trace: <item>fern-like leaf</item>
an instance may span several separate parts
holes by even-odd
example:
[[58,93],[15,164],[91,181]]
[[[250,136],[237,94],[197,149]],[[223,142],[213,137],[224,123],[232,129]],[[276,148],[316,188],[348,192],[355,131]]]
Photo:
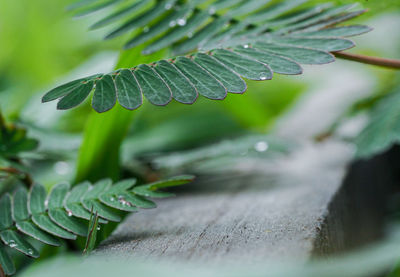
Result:
[[111,181],[107,179],[99,181],[93,185],[88,182],[83,183],[70,190],[70,185],[66,183],[56,184],[48,195],[41,184],[35,184],[29,192],[24,188],[19,188],[12,197],[8,192],[0,198],[0,264],[7,275],[11,275],[15,272],[15,268],[5,246],[7,246],[33,258],[39,257],[39,252],[29,243],[28,238],[53,246],[60,246],[60,239],[68,239],[73,240],[80,236],[88,236],[88,228],[86,220],[90,220],[93,214],[99,215],[99,222],[104,224],[108,221],[121,221],[120,217],[115,211],[137,212],[139,208],[155,208],[155,203],[146,198],[161,198],[173,196],[173,194],[156,190],[168,187],[182,185],[193,180],[193,176],[180,176],[146,185],[135,185],[136,181],[132,179],[119,182],[113,185]]
[[[126,109],[133,110],[141,106],[144,95],[153,105],[167,105],[172,99],[185,104],[193,104],[199,95],[215,100],[223,100],[229,93],[243,93],[246,89],[246,85],[242,78],[261,81],[272,79],[274,73],[291,75],[302,74],[301,64],[323,64],[333,62],[335,59],[331,52],[341,51],[354,47],[354,43],[346,37],[362,34],[371,30],[365,26],[335,26],[361,14],[365,11],[351,11],[353,5],[334,7],[327,3],[316,7],[297,9],[306,0],[293,0],[270,4],[268,0],[236,1],[219,0],[205,6],[201,0],[195,1],[179,2],[172,0],[164,0],[145,5],[147,9],[141,10],[106,37],[111,38],[142,28],[140,32],[124,46],[128,48],[151,41],[147,47],[143,50],[143,54],[150,54],[167,47],[172,47],[173,55],[181,55],[196,50],[196,53],[186,56],[179,56],[169,60],[161,60],[148,65],[141,65],[128,69],[120,69],[111,73],[92,76],[60,86],[48,92],[42,100],[46,102],[61,98],[57,105],[58,109],[69,109],[82,103],[94,89],[92,107],[100,113],[110,110],[117,102]],[[130,12],[123,13],[123,9],[115,14],[99,21],[94,27],[99,27],[128,16]],[[135,1],[135,5],[142,5],[143,1]],[[97,4],[103,1],[90,1]],[[109,1],[116,4],[122,1]]]
[[366,159],[378,154],[380,154],[388,150],[395,145],[400,143],[400,111],[399,107],[400,99],[400,81],[392,91],[392,92],[382,98],[371,111],[369,123],[367,125],[356,139],[357,150],[356,154],[358,158]]

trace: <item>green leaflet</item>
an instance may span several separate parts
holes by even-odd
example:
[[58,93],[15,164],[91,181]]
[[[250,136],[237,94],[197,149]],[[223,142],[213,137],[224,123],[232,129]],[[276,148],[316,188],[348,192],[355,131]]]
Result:
[[197,48],[199,46],[205,41],[210,38],[220,30],[223,26],[229,22],[230,18],[226,17],[222,17],[213,21],[197,32],[194,36],[183,42],[177,46],[173,48],[173,53],[177,55],[186,53]]
[[329,28],[324,29],[317,31],[311,32],[307,32],[297,33],[293,35],[295,36],[316,37],[349,37],[363,34],[371,31],[373,29],[369,27],[361,25],[354,25],[352,26],[348,26]]
[[252,59],[247,58],[247,57],[237,53],[223,49],[219,49],[212,52],[213,57],[214,57],[220,61],[229,68],[230,68],[235,72],[244,77],[248,79],[255,80],[268,80],[272,79],[273,74],[271,70],[267,65]]
[[321,30],[324,28],[333,26],[337,24],[351,19],[361,15],[362,14],[366,12],[366,10],[362,10],[364,11],[359,11],[348,13],[343,14],[336,17],[330,18],[316,24],[303,29],[301,28],[292,33],[296,34],[303,32],[308,32]]
[[142,197],[159,198],[171,197],[175,196],[175,194],[166,192],[159,192],[150,190],[148,186],[138,186],[133,189],[133,192],[137,195],[144,196]]
[[92,106],[96,111],[100,113],[105,112],[111,109],[115,105],[116,101],[116,90],[115,85],[113,79],[110,75],[104,75],[101,79],[96,82],[96,87],[93,96],[92,102]]
[[284,28],[280,29],[279,33],[288,32],[292,32],[296,30],[300,30],[303,28],[308,28],[311,26],[315,25],[324,24],[324,22],[328,21],[338,15],[341,15],[346,11],[355,6],[353,5],[355,4],[348,4],[350,5],[345,5],[337,7],[333,7],[323,11],[320,13],[312,17],[308,18],[307,19],[296,23],[297,24],[292,24]]
[[89,220],[91,216],[90,212],[88,211],[82,206],[81,201],[82,196],[89,190],[90,184],[89,182],[85,182],[75,186],[72,190],[67,196],[64,206],[69,214],[71,214],[76,217],[84,219]]
[[195,102],[198,96],[198,93],[196,89],[186,76],[181,73],[174,65],[166,61],[163,60],[158,62],[154,68],[156,71],[168,85],[172,92],[172,97],[179,102],[186,104],[191,104]]
[[250,46],[248,47],[238,47],[233,50],[236,52],[241,53],[241,54],[262,62],[269,65],[273,72],[281,74],[294,75],[301,74],[303,71],[299,64],[287,58],[270,53],[261,51],[258,49],[251,48]]
[[39,252],[27,241],[20,235],[16,232],[12,230],[7,230],[0,233],[0,237],[4,244],[26,255],[27,256],[34,258],[38,258],[39,256]]
[[327,52],[319,50],[283,45],[272,44],[257,42],[254,46],[254,48],[264,50],[262,51],[270,52],[274,54],[283,56],[291,59],[299,63],[304,64],[321,64],[330,63],[334,61],[335,59],[333,55]]
[[117,193],[121,192],[122,191],[126,191],[133,187],[136,184],[137,180],[135,179],[125,179],[127,180],[120,181],[115,184],[107,189],[105,193],[104,191],[104,194]]
[[203,23],[209,18],[209,14],[206,10],[202,12],[198,12],[188,19],[181,19],[183,20],[180,25],[178,21],[178,26],[176,27],[169,33],[147,47],[143,50],[143,54],[151,54],[168,46],[177,41],[181,39],[189,33],[193,32],[197,27]]
[[70,214],[66,212],[63,206],[64,199],[65,199],[70,187],[69,184],[63,183],[65,184],[58,184],[53,187],[49,195],[48,206],[48,213],[52,221],[61,227],[68,231],[77,235],[83,236],[87,236],[87,227],[80,222]]
[[143,0],[136,2],[131,5],[127,7],[124,7],[120,10],[98,21],[89,28],[91,29],[95,29],[100,28],[116,21],[123,17],[131,12],[133,12],[140,9],[150,1],[151,0]]
[[83,196],[81,200],[84,207],[89,211],[96,213],[101,217],[107,220],[117,222],[121,220],[120,216],[113,212],[111,209],[99,202],[99,198],[111,185],[111,180],[107,179],[106,180],[102,180],[98,182],[93,186],[91,186],[87,192]]
[[179,186],[193,181],[195,177],[192,175],[181,175],[183,176],[178,176],[170,178],[169,179],[156,182],[147,185],[145,185],[149,187],[149,189],[153,191],[164,188]]
[[90,81],[84,84],[83,83],[73,89],[70,93],[66,95],[58,102],[57,107],[58,109],[63,110],[70,109],[80,104],[87,98],[89,94],[92,90],[94,85],[93,81]]
[[200,53],[195,55],[194,61],[199,65],[205,69],[218,80],[219,80],[222,84],[229,92],[234,93],[243,93],[247,90],[247,86],[243,79],[238,75],[225,66],[213,57],[205,54]]
[[209,73],[190,59],[183,57],[179,57],[174,64],[190,81],[194,86],[198,92],[200,94],[210,99],[219,100],[224,99],[227,95],[227,91],[225,87]]
[[26,220],[29,218],[29,214],[27,205],[28,201],[28,194],[25,188],[19,188],[15,193],[13,199],[13,213],[12,213],[14,221],[21,221]]
[[75,240],[77,237],[73,234],[60,227],[53,222],[47,215],[43,214],[32,214],[32,220],[38,227],[47,232],[57,237],[63,238],[64,239]]
[[42,98],[42,102],[48,102],[62,97],[68,94],[74,90],[76,88],[81,85],[85,78],[81,79],[75,80],[74,81],[67,83],[55,88],[50,91]]
[[144,43],[163,33],[174,25],[178,24],[177,21],[187,17],[187,16],[193,9],[190,5],[186,5],[174,11],[168,16],[159,21],[156,25],[148,29],[144,29],[140,34],[134,37],[124,45],[124,49],[129,49]]
[[283,26],[303,21],[314,16],[331,7],[332,7],[332,3],[325,3],[311,8],[307,8],[300,11],[295,11],[287,15],[283,15],[268,21],[266,23],[267,26],[272,26],[276,29],[276,26]]
[[270,42],[272,43],[283,44],[291,45],[299,47],[303,47],[320,50],[331,52],[342,51],[353,47],[356,45],[350,40],[345,39],[327,38],[307,38],[285,37],[273,37]]
[[12,226],[12,222],[11,207],[11,197],[9,194],[5,194],[5,195],[1,197],[0,202],[0,231],[5,230],[11,227]]
[[54,246],[61,246],[60,241],[56,238],[45,232],[36,227],[32,222],[28,221],[21,221],[16,223],[17,230],[24,234],[37,240],[43,243]]
[[11,258],[7,252],[4,246],[0,243],[0,264],[6,275],[11,275],[15,274],[16,270],[13,262]]
[[153,104],[158,105],[166,105],[171,101],[172,97],[172,93],[170,89],[164,81],[160,77],[156,71],[152,68],[146,65],[140,65],[137,70],[134,71],[134,74],[136,77],[145,97]]
[[97,237],[97,233],[100,227],[99,226],[99,217],[96,212],[96,214],[95,215],[92,211],[91,216],[89,222],[88,234],[85,246],[84,253],[84,254],[88,255],[89,254],[93,251],[96,244]]
[[280,3],[277,3],[272,6],[271,6],[248,17],[247,21],[251,22],[258,21],[264,21],[272,19],[277,17],[280,15],[285,13],[302,4],[308,0],[288,0]]
[[136,79],[131,70],[126,69],[119,71],[115,79],[116,88],[117,92],[117,97],[120,105],[127,109],[132,110],[136,109],[142,105],[143,101],[141,88],[139,86]]
[[151,9],[138,16],[133,18],[106,36],[106,39],[110,39],[121,35],[134,29],[138,27],[145,26],[154,19],[161,15],[164,11],[165,13],[166,8],[171,7],[177,1],[175,0],[169,0],[167,1],[162,1],[156,5]]
[[179,176],[171,178],[166,180],[160,181],[145,185],[134,187],[133,192],[138,195],[146,197],[155,198],[162,198],[174,196],[175,195],[167,192],[160,192],[155,190],[165,188],[179,186],[187,183],[193,181],[194,177],[195,176],[187,175],[182,175],[184,176]]
[[124,0],[107,0],[109,1],[105,1],[98,4],[96,4],[80,11],[74,15],[77,17],[86,15],[108,7],[116,3],[123,1]]
[[153,202],[141,196],[133,194],[134,193],[122,193],[120,194],[119,195],[120,199],[124,199],[123,200],[128,202],[132,204],[131,205],[141,208],[148,209],[155,208],[156,206],[157,205]]

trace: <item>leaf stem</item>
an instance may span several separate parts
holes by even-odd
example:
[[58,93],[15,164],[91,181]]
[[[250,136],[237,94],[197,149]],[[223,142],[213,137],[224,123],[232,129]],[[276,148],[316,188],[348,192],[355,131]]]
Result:
[[15,168],[9,167],[0,167],[0,171],[7,173],[11,175],[19,175],[21,176],[20,180],[21,179],[25,185],[29,188],[32,186],[33,182],[32,178],[31,177],[28,173],[21,171]]
[[335,52],[334,55],[338,58],[347,60],[354,61],[366,64],[374,65],[382,67],[384,67],[392,69],[400,69],[400,60],[375,57],[368,56],[343,52]]
[[7,277],[4,272],[4,271],[2,267],[0,263],[0,277]]

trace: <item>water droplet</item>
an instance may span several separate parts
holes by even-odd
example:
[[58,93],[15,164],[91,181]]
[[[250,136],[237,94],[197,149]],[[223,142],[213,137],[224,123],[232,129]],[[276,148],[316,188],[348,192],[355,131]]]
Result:
[[110,201],[113,202],[115,201],[115,198],[114,197],[110,197]]
[[193,33],[191,32],[190,31],[187,35],[188,38],[192,38],[193,37]]
[[118,199],[119,203],[123,206],[126,206],[131,207],[132,205],[130,202],[126,201],[124,197],[123,196],[119,196]]
[[215,7],[210,7],[208,12],[209,12],[210,15],[214,15],[216,12],[216,11]]
[[44,203],[46,208],[47,208],[49,201],[47,198]]
[[72,211],[68,210],[67,213],[70,218],[73,214]]
[[33,255],[33,250],[29,248],[28,251],[27,251],[29,255]]
[[69,173],[70,171],[70,166],[67,162],[61,161],[60,161],[54,164],[54,170],[57,174],[61,175],[65,175]]
[[180,26],[185,26],[187,21],[186,20],[185,18],[181,18],[177,20],[177,24]]
[[98,231],[102,229],[101,228],[99,225],[97,228]]
[[17,245],[14,240],[9,240],[9,247],[14,248],[17,246]]
[[250,47],[248,44],[245,44],[243,47],[246,49]]
[[257,142],[254,146],[254,149],[258,152],[264,152],[268,150],[269,146],[267,142],[263,141],[261,141]]
[[177,23],[175,22],[177,21],[170,21],[169,23],[169,27],[175,27]]
[[170,3],[166,3],[168,4],[165,4],[164,8],[167,10],[170,10],[172,8],[172,4]]
[[261,81],[262,80],[266,80],[270,77],[269,76],[266,72],[261,72],[259,77]]
[[149,32],[150,28],[147,26],[146,25],[143,29],[144,34],[145,33]]

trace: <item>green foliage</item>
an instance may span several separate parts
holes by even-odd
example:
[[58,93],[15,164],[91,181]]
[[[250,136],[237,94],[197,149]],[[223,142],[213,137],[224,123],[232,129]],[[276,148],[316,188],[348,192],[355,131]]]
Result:
[[387,150],[395,144],[400,144],[400,111],[399,107],[400,99],[400,85],[396,85],[398,86],[390,93],[382,98],[371,111],[369,123],[361,133],[356,140],[357,150],[357,157],[362,158],[367,158],[383,152]]
[[[59,99],[57,107],[64,110],[72,108],[83,102],[93,89],[92,107],[99,113],[105,112],[113,108],[118,100],[120,105],[129,110],[137,109],[143,103],[143,96],[154,105],[167,105],[172,99],[185,104],[193,104],[200,95],[213,100],[221,100],[226,98],[228,93],[242,93],[247,89],[246,84],[242,78],[261,81],[272,79],[274,73],[290,75],[302,74],[301,64],[321,64],[333,62],[335,57],[329,52],[341,51],[353,47],[355,43],[343,37],[358,35],[367,32],[371,28],[356,25],[352,26],[334,27],[338,24],[361,14],[365,11],[351,11],[353,5],[334,7],[327,3],[312,8],[294,9],[307,1],[301,0],[280,2],[270,4],[267,0],[237,1],[220,0],[202,5],[204,1],[179,2],[172,0],[164,0],[142,5],[146,7],[130,17],[130,8],[125,6],[119,11],[95,24],[95,28],[127,17],[130,18],[106,37],[110,38],[134,31],[137,35],[124,46],[128,48],[147,43],[141,53],[150,54],[172,46],[173,55],[180,55],[193,51],[198,52],[188,56],[179,56],[169,60],[162,60],[149,64],[144,64],[106,74],[101,74],[74,81],[51,90],[43,98],[43,103]],[[89,9],[86,1],[80,1],[75,6],[88,12],[102,8],[101,1],[90,1]],[[122,1],[111,1],[107,4],[118,4]],[[137,5],[149,1],[134,1]]]
[[96,243],[97,237],[97,233],[100,228],[99,225],[99,217],[97,213],[93,213],[93,209],[91,212],[91,216],[89,221],[89,225],[87,238],[84,251],[84,254],[88,255],[89,254],[94,250]]
[[[66,183],[56,184],[48,195],[42,185],[36,184],[28,191],[24,188],[19,188],[12,197],[8,192],[0,198],[0,236],[1,240],[0,247],[0,263],[6,274],[10,275],[14,273],[15,269],[5,247],[7,246],[33,258],[39,257],[39,253],[30,243],[27,238],[39,241],[45,244],[56,246],[60,245],[59,239],[75,240],[79,236],[85,237],[88,233],[88,228],[85,220],[90,220],[92,229],[97,225],[91,219],[94,213],[100,217],[98,222],[104,224],[110,221],[119,222],[121,218],[116,210],[127,212],[137,212],[139,208],[152,208],[156,207],[155,203],[146,198],[161,198],[173,196],[172,194],[156,190],[163,188],[185,184],[193,180],[193,176],[181,176],[145,185],[135,185],[136,180],[132,179],[121,181],[113,185],[111,180],[106,179],[99,181],[93,185],[88,182],[81,183],[70,190],[70,185]],[[95,240],[93,232],[89,232],[91,236],[88,247],[93,248],[91,240]]]
[[0,159],[16,159],[21,152],[27,152],[36,149],[38,145],[38,141],[27,137],[27,132],[24,128],[19,128],[13,125],[7,125],[4,120],[0,112]]

